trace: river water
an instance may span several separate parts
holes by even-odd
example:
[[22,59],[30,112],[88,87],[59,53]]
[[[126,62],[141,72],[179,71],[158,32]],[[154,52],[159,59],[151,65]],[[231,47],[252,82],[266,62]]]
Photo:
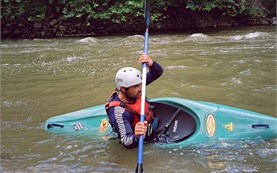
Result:
[[[138,62],[138,55],[143,49],[143,35],[125,35],[121,36],[23,40],[2,40],[1,47],[1,161],[0,172],[92,172],[97,173],[120,172],[133,172],[136,166],[137,154],[137,149],[129,150],[122,147],[117,140],[103,141],[92,137],[68,136],[49,134],[43,130],[44,122],[50,117],[61,114],[104,103],[115,87],[114,76],[117,70],[124,66],[131,66],[141,68]],[[149,54],[164,67],[164,73],[162,77],[147,87],[147,97],[152,98],[170,96],[215,102],[276,116],[276,31],[275,26],[235,28],[225,30],[219,30],[184,33],[150,34],[149,47]],[[277,151],[276,140],[266,141],[257,139],[240,141],[223,141],[219,140],[184,148],[176,148],[166,149],[146,144],[144,151],[144,166],[145,172],[157,173],[161,172],[187,173],[258,172],[276,173]]]

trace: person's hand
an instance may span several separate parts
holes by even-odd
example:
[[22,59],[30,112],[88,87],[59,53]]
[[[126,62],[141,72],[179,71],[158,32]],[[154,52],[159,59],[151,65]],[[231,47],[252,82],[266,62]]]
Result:
[[151,67],[153,63],[153,61],[151,57],[144,53],[142,53],[141,55],[140,53],[139,61],[141,64],[146,63],[148,67]]
[[137,138],[141,135],[145,136],[147,129],[147,121],[143,121],[145,122],[138,122],[135,126],[135,134]]

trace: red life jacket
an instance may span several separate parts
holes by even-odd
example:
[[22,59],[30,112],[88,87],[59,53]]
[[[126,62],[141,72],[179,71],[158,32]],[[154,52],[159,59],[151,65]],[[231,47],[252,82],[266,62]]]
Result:
[[[110,124],[113,126],[112,122],[111,121],[110,117],[108,113],[109,113],[109,108],[117,106],[121,106],[122,107],[126,110],[128,111],[133,115],[134,119],[133,123],[131,125],[133,129],[137,123],[140,121],[140,116],[141,102],[141,98],[137,99],[135,103],[132,104],[123,102],[122,101],[114,100],[115,97],[117,93],[117,90],[115,90],[112,94],[111,96],[106,103],[105,107],[108,115]],[[153,117],[152,119],[153,114],[152,110],[151,110],[149,102],[146,99],[145,104],[145,109],[144,116],[145,114],[145,119],[148,123],[152,123],[153,121]]]

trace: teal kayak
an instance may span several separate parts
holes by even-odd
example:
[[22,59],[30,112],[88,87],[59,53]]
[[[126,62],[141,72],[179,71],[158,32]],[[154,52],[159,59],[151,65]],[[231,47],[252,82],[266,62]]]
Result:
[[[272,116],[267,115],[225,105],[201,101],[190,100],[181,98],[170,97],[151,99],[150,102],[153,107],[154,114],[158,117],[158,130],[155,132],[158,137],[170,139],[162,142],[167,143],[162,146],[187,146],[208,141],[212,139],[224,139],[228,140],[239,139],[253,139],[257,138],[268,139],[275,139],[277,134],[277,118]],[[104,104],[95,106],[76,111],[52,117],[46,121],[44,129],[48,132],[70,134],[88,134],[95,137],[104,138],[110,134],[112,130],[107,117]]]

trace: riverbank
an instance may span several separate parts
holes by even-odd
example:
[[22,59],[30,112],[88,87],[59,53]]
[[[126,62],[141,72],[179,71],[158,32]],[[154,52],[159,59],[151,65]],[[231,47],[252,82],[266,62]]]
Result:
[[[47,38],[68,37],[81,36],[91,36],[106,35],[136,33],[143,33],[145,28],[144,19],[140,18],[136,20],[126,23],[117,24],[109,20],[92,20],[89,26],[86,25],[85,18],[66,18],[62,15],[51,15],[43,20],[35,21],[29,21],[20,19],[9,21],[2,17],[1,28],[1,39],[18,39]],[[200,11],[190,11],[186,13],[178,14],[176,18],[166,19],[156,22],[152,22],[150,28],[151,32],[163,32],[174,31],[191,30],[207,28],[233,27],[259,25],[269,25],[276,24],[276,17],[258,17],[254,18],[244,17],[246,18],[225,16],[216,11],[210,12]]]

